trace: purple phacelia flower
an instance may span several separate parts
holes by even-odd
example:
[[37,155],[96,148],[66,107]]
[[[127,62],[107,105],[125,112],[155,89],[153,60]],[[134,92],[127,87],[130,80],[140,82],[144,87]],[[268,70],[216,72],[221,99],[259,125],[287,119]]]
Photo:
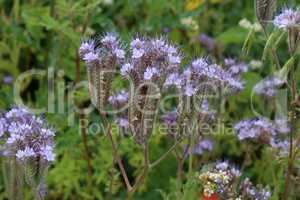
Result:
[[109,33],[107,33],[107,34],[103,36],[98,40],[96,40],[97,42],[97,46],[95,40],[89,39],[91,40],[83,41],[81,44],[79,50],[79,54],[82,59],[86,62],[87,66],[91,67],[92,66],[96,66],[101,67],[105,65],[112,65],[110,66],[105,66],[108,68],[113,68],[113,67],[116,63],[120,63],[124,60],[125,56],[125,52],[122,48],[120,42],[115,34]]
[[173,64],[180,64],[181,62],[181,57],[179,56],[169,55],[168,58],[170,63]]
[[201,155],[205,152],[209,152],[213,150],[213,144],[212,140],[208,139],[204,139],[200,141],[194,146],[193,153],[196,154]]
[[147,68],[145,72],[144,73],[144,77],[143,75],[144,79],[145,80],[149,80],[153,78],[151,77],[157,76],[159,73],[158,69],[154,67],[150,68]]
[[197,90],[192,84],[187,84],[184,88],[184,95],[188,96],[189,97],[190,97],[196,94]]
[[201,103],[199,113],[198,112],[199,119],[201,123],[209,123],[215,120],[216,116],[216,112],[215,110],[211,110],[209,104],[208,100],[207,99],[203,99]]
[[34,150],[30,147],[25,147],[25,149],[23,150],[18,150],[16,154],[17,159],[22,160],[27,159],[25,158],[29,158],[35,156],[35,154]]
[[205,34],[201,34],[199,37],[199,40],[201,44],[202,45],[209,51],[214,51],[217,47],[217,45],[214,39]]
[[54,161],[55,157],[54,152],[53,154],[54,149],[53,151],[53,146],[51,145],[52,146],[48,145],[44,145],[46,146],[42,146],[40,152],[40,156],[41,154],[42,158],[50,162],[53,161]]
[[138,84],[142,83],[142,82],[151,80],[154,76],[160,79],[163,84],[168,75],[174,73],[178,71],[181,60],[181,56],[178,52],[177,48],[171,45],[165,40],[162,38],[157,38],[153,39],[147,38],[144,39],[136,38],[131,41],[130,47],[131,53],[129,60],[130,61],[130,65],[123,66],[121,69],[121,74],[124,76],[129,76],[134,79],[135,83]]
[[95,64],[99,62],[99,57],[98,53],[94,52],[90,52],[85,54],[84,53],[83,60],[89,65]]
[[204,58],[197,58],[199,59],[194,60],[191,65],[193,70],[200,73],[204,72],[209,65],[206,59]]
[[116,120],[116,124],[121,128],[125,129],[129,129],[129,122],[127,118],[117,118]]
[[87,41],[83,41],[80,46],[79,50],[79,54],[82,58],[86,55],[84,54],[87,54],[94,51],[95,47],[95,44],[93,40],[89,40]]
[[181,85],[179,89],[181,88],[184,95],[191,96],[195,95],[201,88],[196,86],[200,86],[204,87],[210,85],[216,87],[229,88],[229,91],[239,91],[243,89],[243,83],[237,78],[228,72],[222,69],[219,65],[215,64],[209,64],[206,58],[200,58],[193,61],[189,68],[185,69],[181,76]]
[[172,112],[168,112],[161,117],[162,122],[165,126],[169,127],[171,126],[175,126],[177,123],[178,114],[177,111],[170,111]]
[[300,24],[300,11],[299,9],[295,10],[291,9],[292,8],[287,8],[282,11],[282,13],[275,17],[274,22],[273,22],[276,27],[287,30],[287,29],[292,28],[299,28]]
[[138,38],[136,38],[132,40],[130,44],[131,49],[139,49],[143,48],[144,45],[144,41]]
[[53,138],[55,134],[53,130],[48,128],[45,122],[40,117],[36,117],[25,108],[13,108],[5,114],[5,117],[0,120],[1,122],[5,122],[5,127],[1,138],[4,142],[4,151],[2,155],[10,157],[16,157],[18,160],[23,161],[29,158],[38,158],[44,161],[49,162],[54,161],[54,154],[53,150],[54,144]]
[[3,83],[9,85],[7,84],[11,84],[13,81],[13,77],[9,75],[5,75],[3,78]]
[[266,135],[268,136],[273,135],[276,133],[272,123],[262,118],[263,119],[258,119],[244,120],[238,123],[234,126],[234,128],[238,135],[238,138],[241,140],[252,139],[257,139],[261,136]]
[[118,93],[114,95],[110,96],[108,100],[110,104],[111,104],[115,107],[120,107],[127,103],[129,98],[129,93],[123,90]]
[[146,52],[142,49],[133,49],[132,52],[132,58],[137,59],[141,58],[144,54]]
[[276,76],[270,76],[257,83],[254,87],[254,92],[257,94],[267,98],[271,98],[276,96],[277,92],[277,90],[285,84],[285,81],[282,80]]
[[234,128],[240,140],[249,140],[260,141],[264,143],[271,144],[280,137],[286,135],[290,130],[286,124],[283,128],[283,121],[279,124],[278,120],[274,122],[272,122],[266,119],[262,118],[256,118],[258,119],[243,120],[238,123],[234,126]]
[[161,120],[162,124],[166,127],[166,133],[171,136],[174,137],[176,137],[177,129],[177,124],[178,114],[177,110],[172,111],[168,112],[161,116]]
[[100,40],[103,45],[109,46],[111,47],[116,46],[116,45],[118,42],[116,35],[112,33],[108,33],[103,36],[102,37]]
[[129,64],[131,63],[127,63],[123,65],[120,70],[121,71],[121,75],[124,76],[128,76],[130,73],[132,69],[133,71],[133,65]]
[[118,49],[118,48],[114,50],[114,52],[117,58],[120,59],[124,59],[125,57],[125,51],[122,49]]
[[243,73],[247,72],[249,67],[245,63],[241,62],[237,62],[236,60],[229,58],[228,58],[224,60],[224,63],[228,73],[230,73],[232,76],[237,77],[238,77]]
[[168,75],[164,84],[165,87],[173,86],[173,85],[179,88],[180,86],[181,88],[181,78],[179,74],[177,73],[171,73],[169,76]]
[[271,193],[268,188],[269,187],[263,188],[259,187],[255,187],[251,181],[250,182],[249,178],[246,178],[240,185],[240,193],[243,198],[241,199],[246,199],[263,200],[269,200],[271,197]]

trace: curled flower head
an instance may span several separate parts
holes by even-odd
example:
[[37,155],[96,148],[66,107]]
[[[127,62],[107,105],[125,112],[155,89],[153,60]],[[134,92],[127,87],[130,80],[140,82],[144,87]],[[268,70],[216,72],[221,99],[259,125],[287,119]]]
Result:
[[287,8],[283,10],[279,15],[275,17],[274,22],[273,22],[276,27],[283,29],[295,28],[299,28],[300,24],[300,9],[294,10],[290,8]]
[[42,119],[34,115],[24,108],[13,108],[5,114],[5,118],[0,120],[1,122],[5,121],[6,125],[1,128],[5,127],[2,131],[4,143],[4,156],[11,157],[16,157],[18,160],[23,161],[29,158],[37,158],[46,162],[50,162],[54,160],[54,143],[53,138],[55,134],[53,130],[48,128],[46,122]]

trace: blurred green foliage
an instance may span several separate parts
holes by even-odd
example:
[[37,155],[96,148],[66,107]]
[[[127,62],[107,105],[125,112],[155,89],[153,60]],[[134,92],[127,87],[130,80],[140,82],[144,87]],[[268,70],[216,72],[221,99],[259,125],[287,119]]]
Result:
[[[47,179],[48,189],[47,199],[96,199],[123,199],[125,194],[124,186],[118,173],[118,168],[112,168],[113,163],[112,154],[109,142],[100,134],[88,134],[88,144],[92,152],[93,182],[92,187],[87,187],[87,167],[84,157],[82,140],[79,127],[79,118],[74,112],[74,105],[70,105],[67,98],[73,90],[74,81],[86,80],[85,69],[82,62],[79,69],[77,51],[82,37],[91,37],[109,31],[117,31],[126,41],[136,34],[156,36],[163,34],[180,46],[187,59],[202,55],[209,55],[208,51],[200,45],[199,34],[204,33],[214,38],[219,47],[220,57],[214,59],[221,63],[224,57],[232,57],[244,60],[249,63],[253,60],[260,60],[264,49],[265,36],[262,32],[254,33],[248,55],[242,57],[242,48],[249,31],[239,26],[239,21],[244,18],[255,23],[254,5],[253,1],[243,0],[125,0],[0,0],[0,108],[4,110],[14,104],[13,84],[1,82],[9,75],[16,82],[20,74],[31,69],[43,70],[44,76],[32,76],[21,82],[21,96],[25,103],[33,108],[46,108],[49,104],[54,105],[46,114],[50,124],[54,126],[57,131],[56,142],[56,149],[57,159],[51,168]],[[231,134],[232,130],[225,130],[227,134],[215,135],[215,148],[212,153],[198,158],[200,170],[204,161],[213,162],[219,159],[228,159],[241,165],[248,159],[248,163],[245,169],[245,174],[255,181],[264,184],[268,184],[276,192],[273,199],[278,199],[278,193],[282,192],[283,178],[282,168],[274,158],[273,154],[260,146],[250,149],[245,145],[240,144]],[[151,172],[136,199],[174,199],[173,190],[176,184],[176,160],[170,155],[157,169]],[[244,79],[247,84],[245,90],[237,96],[230,98],[226,105],[226,111],[222,119],[227,125],[246,117],[254,116],[250,104],[252,88],[260,79],[270,72],[272,64],[267,60],[262,67],[252,70],[244,75]],[[142,161],[142,155],[138,153],[138,147],[129,140],[122,140],[118,138],[121,142],[121,149],[130,178],[133,178]],[[163,153],[172,142],[156,134],[151,141],[151,150],[150,155],[153,160]],[[195,199],[192,195],[198,195],[195,183],[191,180],[185,186],[186,194],[185,199]],[[88,97],[86,90],[75,90],[76,101],[86,101]],[[265,104],[258,97],[254,97],[253,104],[258,112],[264,111]],[[114,83],[114,91],[123,88],[125,84],[118,76]],[[88,116],[84,116],[91,122],[99,122],[99,117],[95,112]],[[0,179],[0,200],[5,198],[4,180]],[[286,56],[287,52],[279,51],[280,58]],[[278,48],[285,46],[285,42],[280,42]],[[245,156],[247,150],[249,154],[249,158]],[[63,85],[68,86],[61,91]]]

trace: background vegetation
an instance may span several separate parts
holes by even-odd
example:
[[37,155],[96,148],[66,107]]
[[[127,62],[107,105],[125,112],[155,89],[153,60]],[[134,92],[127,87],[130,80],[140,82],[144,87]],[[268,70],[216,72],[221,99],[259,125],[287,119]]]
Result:
[[[75,106],[88,99],[88,95],[85,90],[75,91],[75,104],[68,104],[68,97],[74,90],[74,83],[86,79],[86,73],[84,65],[79,62],[77,51],[82,37],[89,37],[109,31],[117,31],[126,41],[136,34],[156,36],[163,34],[173,42],[179,44],[188,58],[204,55],[210,55],[220,62],[227,57],[242,59],[250,65],[251,70],[245,74],[243,78],[246,82],[246,89],[239,95],[231,98],[226,104],[226,110],[219,124],[231,125],[245,117],[253,116],[250,103],[252,87],[271,70],[272,64],[267,61],[259,65],[253,65],[254,61],[260,61],[264,46],[265,37],[262,31],[255,32],[251,39],[248,56],[242,56],[242,48],[250,30],[239,25],[240,20],[247,19],[252,23],[256,22],[253,1],[245,0],[167,0],[27,0],[0,0],[0,108],[4,110],[12,106],[14,101],[13,88],[15,82],[20,74],[31,69],[44,70],[46,76],[38,76],[29,78],[22,82],[21,93],[22,98],[26,104],[33,108],[45,108],[49,105],[54,105],[45,114],[57,131],[56,142],[56,161],[50,169],[47,179],[48,189],[48,199],[112,199],[108,191],[115,193],[114,199],[122,199],[125,193],[117,168],[112,168],[113,163],[111,150],[109,142],[100,134],[88,134],[87,143],[91,151],[93,172],[92,177],[93,183],[92,187],[87,187],[87,179],[88,173],[80,127],[79,119],[85,118],[91,122],[100,120],[95,112],[88,116],[79,116],[73,111]],[[273,199],[278,199],[278,194],[282,192],[284,179],[282,171],[286,160],[276,160],[271,151],[258,145],[249,150],[245,144],[241,144],[232,133],[232,129],[219,126],[215,131],[221,134],[214,135],[215,144],[213,152],[205,154],[198,158],[200,171],[203,162],[227,159],[240,166],[244,165],[245,174],[255,182],[270,186],[274,193]],[[171,195],[176,181],[176,160],[170,155],[158,168],[150,173],[143,188],[135,199],[163,199],[163,196]],[[137,147],[129,140],[122,140],[121,147],[127,169],[131,175],[135,175],[135,169],[142,163],[142,155],[137,153]],[[156,135],[151,140],[152,150],[149,156],[156,158],[164,152],[171,142]],[[212,51],[200,42],[200,34],[205,34],[213,38],[215,47]],[[266,102],[255,96],[253,104],[258,112],[265,112]],[[5,199],[4,177],[0,174],[0,199]],[[119,77],[114,82],[114,91],[122,88],[124,83]],[[279,50],[287,45],[283,41],[278,47],[279,59],[289,53]],[[291,1],[291,5],[298,5],[299,0]],[[289,3],[283,0],[278,3],[283,6]],[[295,185],[294,194],[299,190],[299,185]]]

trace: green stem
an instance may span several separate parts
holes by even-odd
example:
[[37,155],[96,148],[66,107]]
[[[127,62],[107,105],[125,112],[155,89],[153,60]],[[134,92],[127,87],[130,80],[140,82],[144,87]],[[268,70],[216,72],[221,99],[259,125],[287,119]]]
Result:
[[[289,196],[290,188],[291,176],[295,158],[294,154],[293,139],[294,134],[297,132],[296,127],[297,123],[296,118],[296,106],[294,102],[295,101],[297,100],[297,91],[296,87],[295,70],[295,63],[293,63],[293,65],[289,75],[289,79],[291,83],[291,100],[290,107],[289,120],[291,123],[292,129],[289,135],[289,142],[290,144],[289,149],[289,153],[288,164],[287,173],[285,179],[285,185],[283,197],[283,200],[287,200]],[[291,57],[293,56],[295,50],[293,46],[292,34],[289,30],[289,35],[288,39],[289,45],[289,49]]]

